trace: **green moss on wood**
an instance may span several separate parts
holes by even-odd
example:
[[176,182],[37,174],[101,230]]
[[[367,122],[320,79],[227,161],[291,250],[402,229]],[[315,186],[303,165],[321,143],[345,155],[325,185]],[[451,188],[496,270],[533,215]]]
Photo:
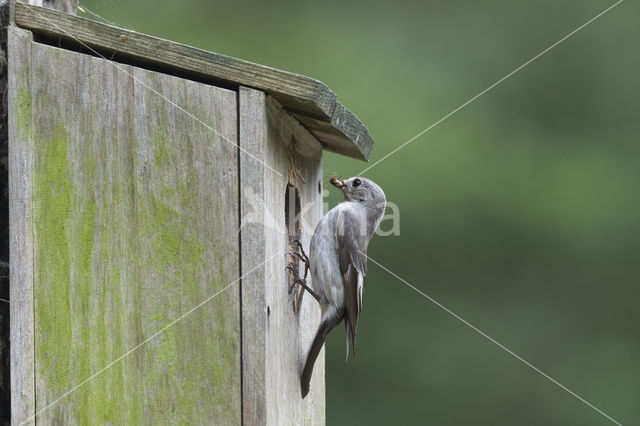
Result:
[[38,239],[37,250],[36,317],[36,361],[41,363],[40,371],[45,377],[51,391],[64,392],[68,386],[71,369],[69,356],[73,350],[71,329],[70,282],[71,265],[70,261],[68,229],[72,218],[71,199],[71,180],[69,176],[68,158],[69,138],[62,126],[58,124],[49,140],[41,141],[35,169],[34,212],[35,231]]
[[[152,342],[145,358],[157,374],[146,376],[145,386],[153,390],[151,411],[163,413],[173,423],[187,422],[197,411],[206,414],[211,408],[211,403],[227,419],[236,418],[237,402],[229,398],[229,388],[235,386],[233,372],[240,368],[237,362],[239,350],[237,333],[229,332],[228,302],[223,294],[218,299],[207,304],[159,336],[157,342]],[[205,213],[200,207],[196,172],[188,167],[177,176],[177,186],[173,179],[165,184],[156,181],[153,195],[147,196],[141,206],[140,222],[142,235],[150,241],[152,256],[146,259],[145,267],[154,270],[160,280],[153,290],[154,305],[158,307],[151,315],[151,324],[160,327],[169,323],[202,301],[224,285],[221,281],[203,282],[205,271],[213,271],[231,279],[229,273],[218,267],[219,258],[204,254],[213,247],[201,240],[198,218]],[[159,163],[157,153],[162,151],[160,142],[168,143],[157,137],[153,143],[156,150],[154,174],[159,178],[175,175],[174,161],[164,158]],[[184,380],[177,389],[169,379],[177,374],[184,377],[206,377],[206,380]],[[172,156],[185,155],[177,150],[189,148],[174,145]],[[185,356],[190,362],[184,362]]]
[[167,164],[171,156],[171,150],[169,144],[169,135],[165,132],[156,131],[152,137],[152,142],[154,149],[155,164],[157,167],[161,167]]
[[[67,133],[63,125],[52,126],[47,120],[69,112],[64,107],[52,108],[53,114],[35,125],[34,204],[34,228],[36,244],[36,366],[39,376],[38,407],[44,406],[231,282],[237,271],[228,269],[228,247],[237,240],[226,241],[225,206],[234,205],[234,200],[218,200],[213,212],[206,210],[213,194],[207,191],[202,172],[193,166],[195,141],[172,139],[168,130],[174,127],[163,113],[150,118],[157,132],[147,141],[136,141],[137,125],[124,124],[131,133],[115,141],[99,139],[103,129],[86,122],[88,140]],[[179,423],[217,421],[239,423],[240,409],[238,307],[231,289],[212,300],[79,389],[40,419],[43,423],[114,424],[136,424],[144,422]],[[32,106],[29,91],[22,91],[20,105],[24,105],[21,122],[30,124]],[[215,167],[229,167],[228,159],[221,157]],[[52,101],[43,95],[42,105]],[[69,117],[61,117],[61,123],[69,123]]]

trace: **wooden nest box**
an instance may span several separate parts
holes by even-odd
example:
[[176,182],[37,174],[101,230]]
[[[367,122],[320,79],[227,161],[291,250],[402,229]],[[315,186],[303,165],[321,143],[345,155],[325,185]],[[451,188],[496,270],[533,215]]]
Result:
[[[325,420],[324,356],[316,364],[309,396],[301,400],[299,377],[307,351],[319,321],[319,307],[307,294],[296,313],[289,290],[288,247],[293,239],[300,238],[305,248],[322,213],[322,150],[327,150],[366,161],[374,141],[359,119],[336,100],[336,94],[317,80],[205,51],[36,6],[15,3],[8,28],[8,80],[11,327],[11,416],[14,424],[274,424],[323,424]],[[292,224],[285,209],[302,213]]]

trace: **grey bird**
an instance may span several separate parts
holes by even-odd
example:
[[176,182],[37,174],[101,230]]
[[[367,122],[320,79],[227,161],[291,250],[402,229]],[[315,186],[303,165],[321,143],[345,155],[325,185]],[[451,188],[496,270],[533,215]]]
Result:
[[[304,280],[299,278],[294,281],[303,287],[320,303],[322,315],[320,324],[307,356],[306,362],[301,376],[301,391],[303,399],[308,393],[314,365],[328,334],[344,320],[346,332],[346,350],[348,359],[350,342],[355,358],[357,325],[362,306],[363,291],[367,265],[366,253],[369,242],[382,218],[386,207],[386,199],[383,190],[371,180],[360,177],[341,180],[334,176],[329,182],[343,191],[345,200],[329,211],[319,222],[312,237],[308,259],[299,243],[298,245],[302,255],[298,255],[306,264]],[[313,290],[306,285],[307,270],[311,271]]]

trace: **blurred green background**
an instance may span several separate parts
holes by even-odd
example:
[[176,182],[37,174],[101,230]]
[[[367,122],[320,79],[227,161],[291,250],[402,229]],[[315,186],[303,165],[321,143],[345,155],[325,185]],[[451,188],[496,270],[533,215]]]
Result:
[[[401,235],[373,238],[370,255],[622,423],[640,425],[640,188],[640,5],[628,0],[367,173],[385,189],[388,199],[401,207]],[[594,16],[614,2],[586,0],[524,2],[503,0],[461,1],[281,1],[261,2],[186,0],[88,0],[81,3],[116,25],[317,78],[332,87],[341,101],[363,120],[377,141],[371,159],[375,161]],[[329,425],[433,424],[438,425],[599,425],[611,422],[371,263],[359,331],[358,357],[344,365],[344,330],[332,333],[327,344],[327,421]],[[367,165],[327,153],[324,174],[355,175]],[[330,206],[341,200],[332,192]]]

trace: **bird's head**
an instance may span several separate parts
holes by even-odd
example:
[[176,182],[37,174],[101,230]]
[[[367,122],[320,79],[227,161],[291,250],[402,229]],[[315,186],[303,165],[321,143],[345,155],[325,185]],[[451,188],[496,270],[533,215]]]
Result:
[[359,177],[354,177],[342,180],[334,176],[330,180],[331,184],[342,190],[346,201],[351,201],[369,203],[384,205],[386,201],[385,195],[382,189],[375,183],[367,178]]

